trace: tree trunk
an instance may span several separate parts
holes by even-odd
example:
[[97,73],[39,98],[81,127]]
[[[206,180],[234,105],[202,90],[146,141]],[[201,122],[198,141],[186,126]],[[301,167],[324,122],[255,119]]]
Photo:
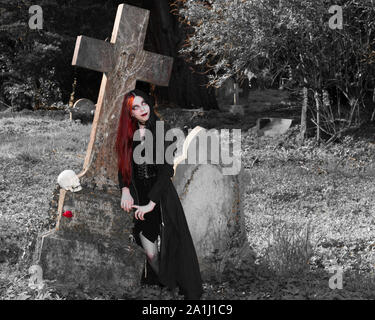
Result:
[[[374,105],[374,110],[371,117],[371,122],[373,122],[375,118],[375,107]],[[373,95],[372,102],[375,103],[375,87],[373,90]]]
[[300,143],[302,144],[304,142],[307,128],[307,117],[308,99],[308,90],[305,86],[302,90],[303,98],[302,108],[301,115],[301,119],[300,138]]
[[318,142],[320,139],[320,95],[317,90],[316,92],[315,90],[314,95],[316,107],[316,111],[317,119],[316,123],[317,127],[317,131],[316,138]]
[[[179,107],[189,108],[202,107],[206,110],[218,108],[213,88],[205,88],[208,81],[207,76],[192,72],[192,65],[189,65],[183,58],[179,56],[178,51],[182,45],[187,36],[187,31],[185,27],[181,25],[177,17],[170,12],[171,8],[170,5],[174,1],[162,0],[156,1],[142,1],[142,6],[150,11],[150,20],[146,38],[145,49],[151,51],[161,54],[174,57],[174,63],[170,82],[168,87],[159,87],[155,88],[154,93],[158,106]],[[194,65],[194,67],[198,72],[205,71]]]

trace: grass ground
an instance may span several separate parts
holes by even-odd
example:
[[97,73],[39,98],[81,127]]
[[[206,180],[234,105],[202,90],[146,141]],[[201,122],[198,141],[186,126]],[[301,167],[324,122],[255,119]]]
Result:
[[[374,166],[375,144],[374,138],[361,140],[348,137],[339,144],[328,146],[316,146],[309,140],[304,147],[297,147],[294,140],[296,129],[289,131],[289,137],[281,137],[277,139],[257,138],[250,135],[246,139],[243,163],[249,167],[245,207],[247,221],[246,225],[249,241],[261,260],[276,277],[292,279],[303,279],[301,284],[310,277],[326,285],[312,295],[320,298],[337,296],[347,298],[374,298],[374,279],[375,255],[374,246],[375,188],[374,184],[375,174]],[[329,288],[328,279],[333,275],[328,270],[338,267],[343,268],[343,289],[334,291]],[[299,297],[306,297],[307,292],[313,293],[316,289],[308,288],[315,283],[307,281],[306,288],[295,285]]]
[[[374,226],[375,218],[374,185],[375,167],[373,161],[375,153],[375,136],[354,139],[350,137],[328,147],[315,145],[313,140],[307,140],[304,146],[298,146],[296,142],[298,127],[294,127],[286,136],[275,138],[258,138],[251,128],[254,122],[252,118],[223,115],[216,112],[193,115],[164,110],[162,114],[173,125],[193,127],[198,124],[207,127],[242,127],[242,158],[246,182],[244,208],[249,243],[257,254],[256,265],[234,273],[231,279],[223,283],[204,283],[204,299],[373,299],[375,294],[374,268],[375,260]],[[52,227],[48,210],[58,174],[65,169],[71,169],[78,173],[82,167],[90,132],[91,126],[37,116],[21,115],[2,115],[0,124],[0,299],[110,299],[112,294],[103,292],[94,297],[78,290],[64,291],[49,283],[41,290],[28,288],[28,269],[37,234]],[[172,299],[168,293],[152,287],[142,288],[130,298],[147,299]],[[343,267],[343,289],[332,290],[329,286],[330,267]]]

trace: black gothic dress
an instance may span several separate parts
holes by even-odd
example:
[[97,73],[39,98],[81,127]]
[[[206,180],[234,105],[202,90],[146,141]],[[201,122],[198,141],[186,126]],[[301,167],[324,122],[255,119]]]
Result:
[[[156,165],[147,163],[139,164],[135,163],[133,159],[132,164],[134,178],[132,181],[135,185],[136,195],[134,199],[135,204],[140,206],[147,205],[150,201],[148,194],[156,182],[157,174]],[[155,242],[160,234],[161,215],[159,203],[156,203],[154,209],[144,215],[144,220],[133,218],[134,225],[133,234],[138,245],[141,245],[139,235],[140,231],[146,238],[152,242]],[[141,142],[137,141],[133,141],[133,150]],[[144,149],[142,155],[144,157]]]
[[[142,230],[142,234],[151,241],[155,241],[160,234],[160,253],[158,282],[172,290],[179,286],[180,293],[184,295],[186,299],[200,299],[203,292],[202,282],[197,255],[195,249],[182,206],[176,190],[171,179],[174,173],[173,166],[166,162],[162,164],[147,164],[139,165],[135,163],[133,158],[132,163],[132,176],[130,185],[126,185],[120,171],[118,171],[119,188],[128,187],[133,198],[135,204],[146,205],[151,200],[156,203],[153,211],[149,212],[144,215],[145,220],[134,219],[133,235],[137,244],[142,247],[138,233]],[[133,141],[133,150],[141,142],[137,141]],[[171,142],[164,141],[165,151]],[[147,269],[152,273],[152,269],[148,263]]]

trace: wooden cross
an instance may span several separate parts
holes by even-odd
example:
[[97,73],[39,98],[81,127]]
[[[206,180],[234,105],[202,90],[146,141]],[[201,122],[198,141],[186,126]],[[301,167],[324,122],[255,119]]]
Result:
[[237,105],[239,101],[239,93],[242,93],[243,91],[243,90],[239,88],[238,84],[235,81],[234,86],[234,91],[233,89],[234,95],[234,105]]
[[72,65],[86,68],[104,73],[99,94],[88,147],[82,172],[78,174],[82,184],[100,189],[104,186],[117,186],[117,156],[114,148],[122,103],[124,95],[135,88],[137,79],[160,86],[168,86],[173,64],[173,58],[153,53],[143,50],[144,42],[149,19],[149,11],[144,9],[124,4],[119,4],[111,38],[111,42],[107,42],[83,36],[78,36],[73,58]]

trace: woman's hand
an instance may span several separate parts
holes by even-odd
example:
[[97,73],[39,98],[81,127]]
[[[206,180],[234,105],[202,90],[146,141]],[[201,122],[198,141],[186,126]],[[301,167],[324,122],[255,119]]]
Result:
[[156,204],[152,201],[150,199],[150,201],[147,205],[141,206],[136,205],[132,205],[133,208],[137,208],[136,212],[135,213],[135,217],[136,219],[145,220],[144,217],[145,214],[153,210]]
[[134,200],[130,193],[129,189],[124,187],[122,192],[121,203],[121,208],[128,212],[130,211],[134,203]]

